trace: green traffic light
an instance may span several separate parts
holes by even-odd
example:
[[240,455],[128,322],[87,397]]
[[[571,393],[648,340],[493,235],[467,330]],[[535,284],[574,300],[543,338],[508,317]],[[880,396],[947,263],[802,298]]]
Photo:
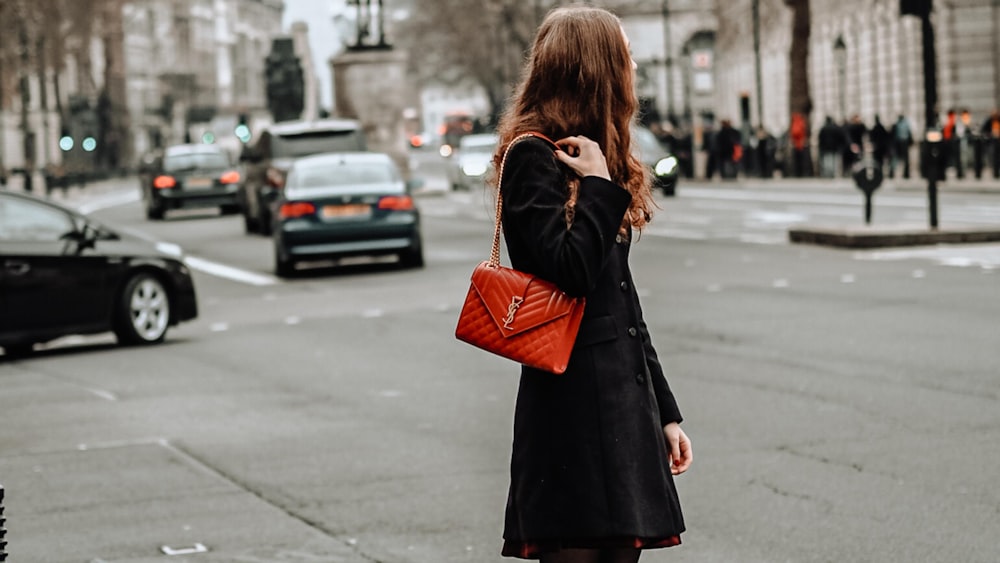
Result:
[[248,125],[240,124],[235,128],[234,132],[237,137],[241,141],[245,143],[249,141],[252,136]]

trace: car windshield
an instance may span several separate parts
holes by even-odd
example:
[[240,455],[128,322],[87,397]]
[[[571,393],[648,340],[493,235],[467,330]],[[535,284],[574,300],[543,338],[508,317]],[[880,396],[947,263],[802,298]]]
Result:
[[328,152],[344,152],[365,150],[361,135],[357,130],[345,130],[343,131],[323,131],[292,135],[273,135],[271,139],[272,158],[293,158]]
[[230,166],[229,159],[223,153],[203,152],[193,152],[171,155],[167,155],[164,159],[164,171],[171,172],[190,170],[224,168]]
[[301,189],[346,186],[376,185],[401,182],[400,177],[394,167],[386,163],[323,163],[293,169],[288,181],[288,187]]

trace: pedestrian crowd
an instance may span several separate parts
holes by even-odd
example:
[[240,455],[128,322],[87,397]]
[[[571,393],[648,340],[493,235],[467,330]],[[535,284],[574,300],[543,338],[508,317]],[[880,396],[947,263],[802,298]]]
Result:
[[[674,118],[662,123],[653,121],[646,124],[678,159],[681,173],[688,178],[696,176],[693,155],[698,149],[705,154],[704,178],[734,179],[741,175],[749,177],[850,177],[859,166],[878,168],[884,177],[910,179],[913,167],[924,178],[927,174],[920,152],[920,135],[905,115],[900,115],[891,123],[885,123],[878,114],[869,125],[857,113],[839,123],[828,115],[816,135],[811,134],[806,116],[794,113],[787,130],[776,136],[761,126],[736,128],[729,119],[719,120],[717,127],[711,114],[705,119],[700,146],[696,148],[690,128],[678,127]],[[995,110],[984,120],[976,121],[968,109],[949,109],[939,124],[941,139],[941,179],[950,169],[958,180],[970,175],[980,180],[984,175],[1000,180],[1000,110]]]

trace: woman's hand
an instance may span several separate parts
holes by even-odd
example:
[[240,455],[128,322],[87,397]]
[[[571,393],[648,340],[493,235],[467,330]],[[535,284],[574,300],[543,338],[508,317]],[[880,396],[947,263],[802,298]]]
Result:
[[595,176],[610,180],[610,174],[608,170],[606,159],[598,143],[586,137],[580,136],[572,136],[561,139],[555,143],[560,148],[555,153],[558,160],[568,166],[581,177],[590,176]]
[[690,466],[693,460],[691,442],[678,423],[671,423],[666,425],[663,429],[669,449],[669,457],[671,473],[674,475],[679,475],[687,470]]

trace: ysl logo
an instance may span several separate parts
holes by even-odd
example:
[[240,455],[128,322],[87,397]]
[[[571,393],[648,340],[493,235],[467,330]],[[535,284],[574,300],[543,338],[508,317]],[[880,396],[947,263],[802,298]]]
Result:
[[518,296],[512,296],[512,300],[508,307],[508,311],[507,315],[504,320],[504,328],[511,330],[514,328],[511,325],[514,319],[515,314],[523,300],[523,298]]

